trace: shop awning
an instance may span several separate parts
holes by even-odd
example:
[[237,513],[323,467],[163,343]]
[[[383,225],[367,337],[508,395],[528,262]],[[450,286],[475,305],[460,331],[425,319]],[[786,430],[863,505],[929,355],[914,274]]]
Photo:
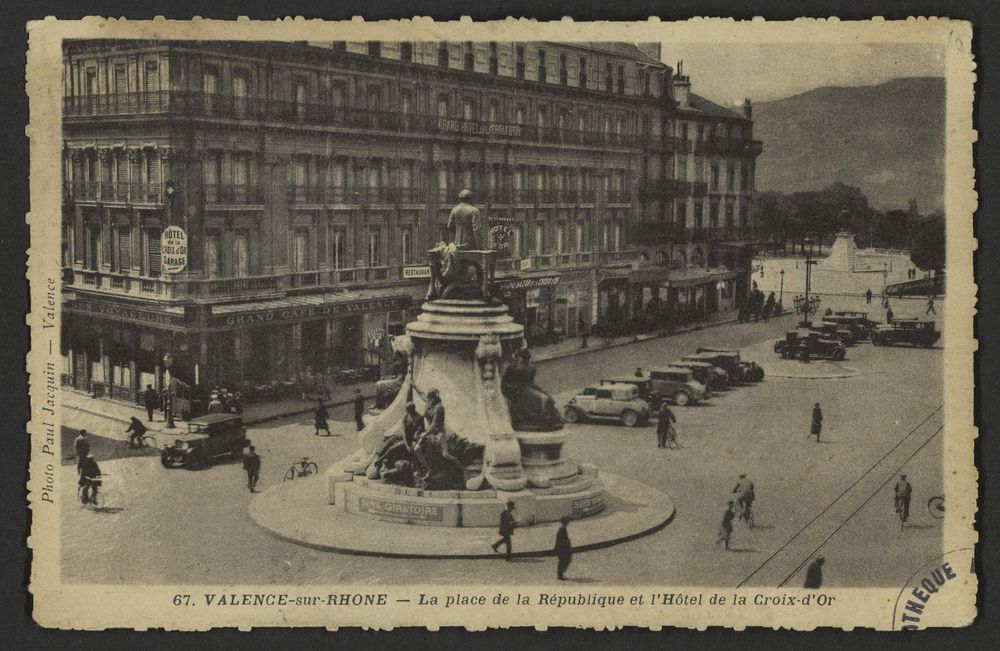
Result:
[[66,312],[83,315],[89,318],[96,317],[118,322],[170,330],[183,330],[185,325],[185,309],[181,306],[166,306],[126,303],[109,299],[76,297],[63,302],[63,308]]
[[688,269],[671,271],[669,277],[667,285],[671,288],[686,288],[735,278],[738,272],[727,269],[712,269],[696,268],[694,269]]
[[248,303],[213,305],[210,320],[212,326],[250,326],[281,322],[294,322],[406,309],[413,304],[413,298],[407,294],[397,294],[386,296],[384,290],[358,290],[347,292],[314,294]]
[[663,281],[669,280],[671,271],[667,268],[663,267],[651,267],[649,268],[642,268],[630,271],[628,275],[628,281],[632,284],[644,284],[659,283]]

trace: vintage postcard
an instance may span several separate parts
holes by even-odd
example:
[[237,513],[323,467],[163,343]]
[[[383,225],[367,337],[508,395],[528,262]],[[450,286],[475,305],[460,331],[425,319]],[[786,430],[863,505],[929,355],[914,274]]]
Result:
[[866,627],[887,630],[966,626],[976,618],[976,471],[973,458],[974,189],[972,25],[947,19],[750,21],[703,19],[680,23],[352,21],[132,21],[93,18],[28,24],[31,164],[30,481],[33,616],[41,626],[66,629],[302,626],[347,627]]

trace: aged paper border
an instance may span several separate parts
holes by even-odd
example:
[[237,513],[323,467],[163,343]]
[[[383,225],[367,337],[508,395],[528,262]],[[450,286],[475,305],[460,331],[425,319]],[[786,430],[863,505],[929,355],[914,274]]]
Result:
[[[500,40],[708,42],[730,40],[769,42],[922,42],[942,45],[946,53],[947,123],[945,200],[947,219],[948,294],[944,306],[944,408],[943,484],[950,512],[943,533],[943,552],[969,551],[978,540],[975,524],[978,473],[974,465],[973,375],[975,299],[972,217],[978,203],[974,188],[972,111],[974,74],[970,23],[940,19],[850,22],[813,19],[779,22],[695,19],[685,22],[541,22],[525,20],[435,22],[428,18],[378,22],[287,19],[280,21],[124,21],[91,17],[80,21],[45,20],[29,23],[28,65],[31,212],[27,218],[33,236],[27,264],[32,310],[27,319],[33,338],[26,364],[30,375],[32,453],[28,486],[33,521],[28,543],[34,554],[29,587],[34,596],[33,618],[43,627],[86,629],[116,628],[202,630],[214,627],[304,626],[388,628],[406,626],[486,628],[520,626],[570,626],[602,629],[635,626],[651,628],[725,626],[739,629],[752,626],[810,629],[820,626],[894,628],[893,607],[904,586],[898,588],[832,589],[822,591],[835,598],[825,607],[774,608],[726,605],[694,607],[639,607],[628,605],[632,596],[663,590],[666,586],[606,586],[591,591],[601,595],[624,595],[624,605],[607,607],[417,607],[417,593],[485,595],[488,602],[499,592],[514,596],[519,587],[463,586],[379,586],[378,592],[389,591],[391,600],[410,599],[387,608],[333,607],[329,609],[243,606],[238,608],[174,607],[173,596],[214,591],[284,593],[304,592],[298,586],[102,586],[62,584],[60,577],[60,500],[75,499],[75,487],[54,485],[54,503],[42,500],[59,462],[58,435],[47,441],[46,429],[60,422],[58,367],[60,245],[57,237],[61,208],[61,41],[66,38],[110,38],[254,40]],[[975,618],[976,577],[969,573],[941,605],[934,622],[954,626],[968,625]],[[776,596],[801,593],[801,589],[745,588],[738,593]],[[735,589],[668,586],[671,592],[731,594]],[[526,586],[519,591],[574,594],[581,590]],[[337,591],[377,592],[370,587],[336,586]]]

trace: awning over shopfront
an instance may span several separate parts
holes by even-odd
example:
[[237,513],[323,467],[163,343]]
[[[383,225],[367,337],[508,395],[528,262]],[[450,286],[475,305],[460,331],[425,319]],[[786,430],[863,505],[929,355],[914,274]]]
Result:
[[81,315],[92,318],[97,317],[118,322],[170,330],[183,330],[186,323],[184,306],[138,305],[108,299],[76,297],[63,302],[63,309],[68,313]]
[[729,269],[715,269],[697,268],[695,269],[674,270],[670,272],[669,278],[667,286],[678,289],[692,287],[704,284],[733,279],[737,276],[737,272]]
[[208,325],[216,327],[242,327],[278,323],[292,323],[317,319],[359,315],[366,313],[393,311],[409,308],[413,303],[413,297],[407,294],[385,295],[384,290],[360,290],[342,293],[324,293],[249,303],[226,304],[213,306]]
[[501,290],[511,290],[532,289],[557,285],[560,280],[560,275],[545,275],[547,276],[524,277],[519,277],[507,278],[500,281],[498,285]]

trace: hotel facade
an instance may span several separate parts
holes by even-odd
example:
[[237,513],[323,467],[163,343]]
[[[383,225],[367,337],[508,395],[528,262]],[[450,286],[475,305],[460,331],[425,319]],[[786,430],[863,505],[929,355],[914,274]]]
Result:
[[[147,384],[162,388],[166,373],[187,386],[252,387],[294,380],[304,372],[371,367],[386,358],[387,335],[400,333],[419,308],[427,285],[426,250],[439,241],[460,189],[469,188],[492,228],[509,235],[496,265],[497,286],[534,345],[577,334],[579,324],[626,323],[644,312],[688,311],[703,316],[734,308],[748,291],[753,222],[754,166],[761,144],[753,140],[750,102],[735,112],[691,93],[688,76],[660,62],[659,45],[484,42],[213,42],[71,40],[64,46],[63,165],[63,385],[132,402]],[[186,235],[186,267],[169,273],[160,240],[167,227],[180,227]]]

